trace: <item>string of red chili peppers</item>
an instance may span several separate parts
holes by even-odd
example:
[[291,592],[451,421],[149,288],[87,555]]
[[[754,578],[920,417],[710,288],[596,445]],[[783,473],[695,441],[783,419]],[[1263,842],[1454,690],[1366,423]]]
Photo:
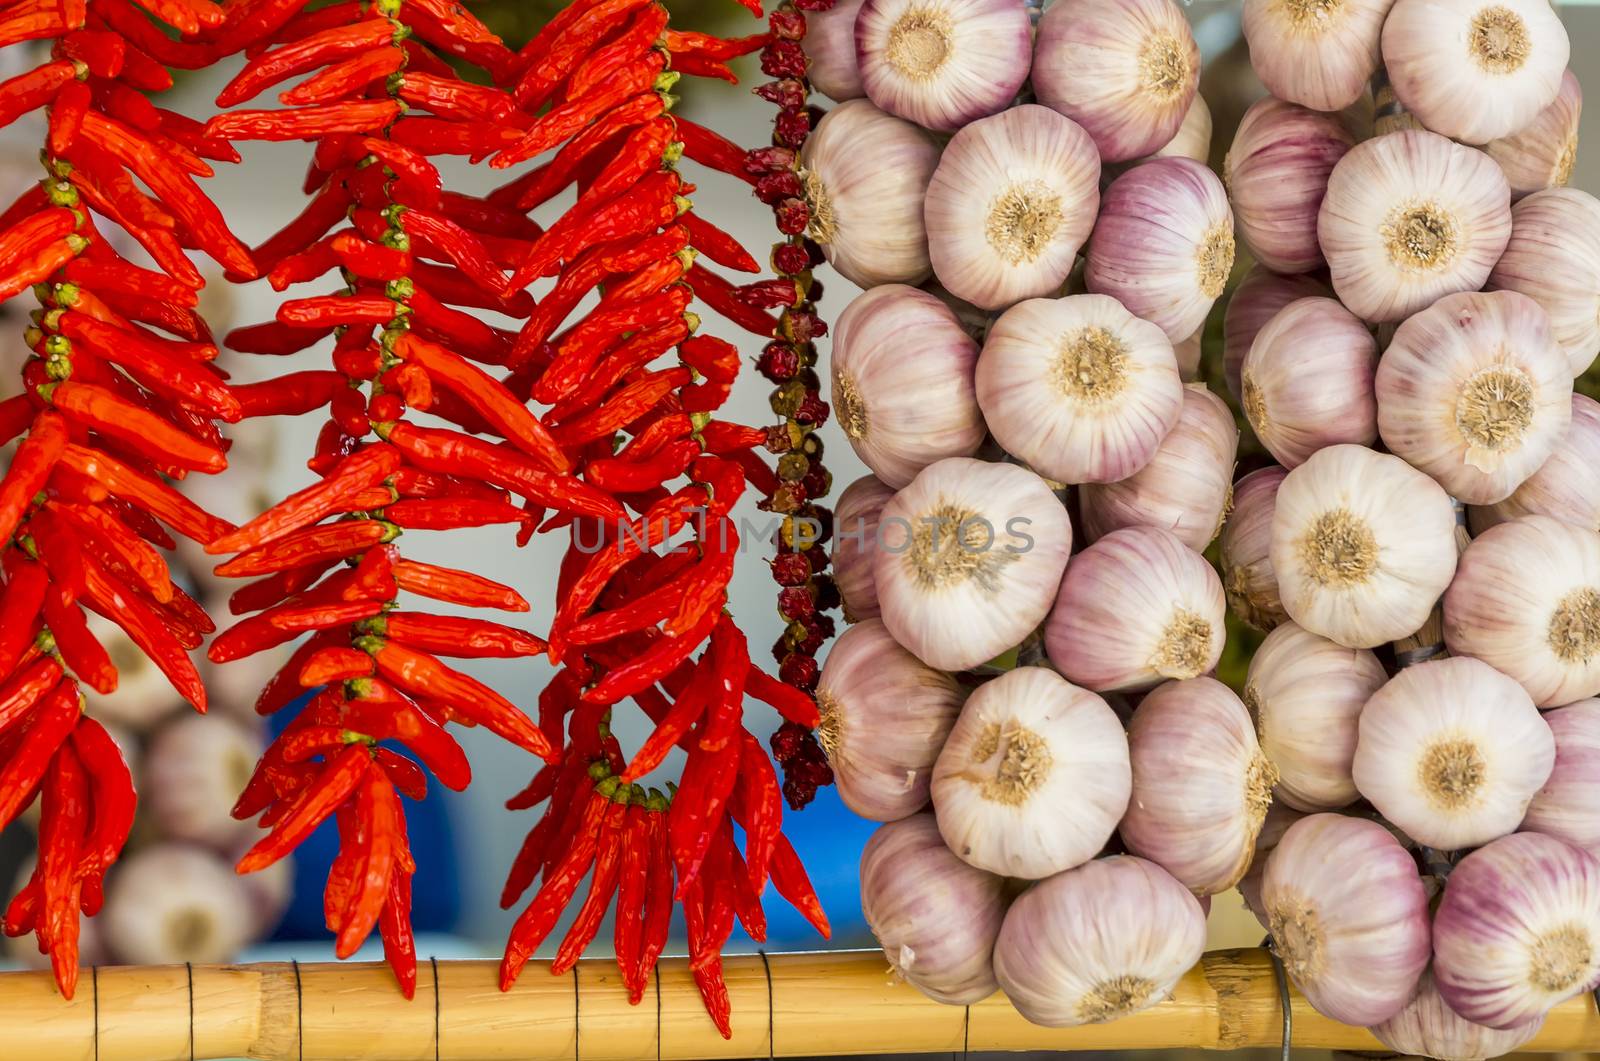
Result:
[[[206,710],[206,694],[189,654],[214,627],[198,604],[173,584],[160,549],[176,546],[167,530],[204,543],[233,528],[190,503],[165,480],[224,469],[227,446],[213,420],[237,421],[243,410],[212,363],[218,351],[196,307],[203,280],[183,251],[195,248],[243,275],[254,270],[248,255],[194,179],[212,175],[207,160],[239,161],[230,146],[146,97],[173,84],[167,69],[115,26],[106,0],[20,0],[0,5],[0,46],[50,39],[49,61],[0,84],[0,126],[41,108],[48,114],[43,179],[0,214],[0,301],[32,287],[40,302],[25,337],[34,354],[23,369],[24,392],[0,403],[0,441],[26,434],[0,484],[0,572],[0,830],[40,798],[39,855],[33,875],[4,911],[4,930],[13,937],[33,931],[63,995],[71,999],[77,982],[78,912],[94,915],[102,903],[104,874],[118,857],[133,822],[136,796],[127,765],[106,730],[86,713],[80,684],[104,695],[117,688],[117,667],[85,622],[85,608],[117,623],[197,710]],[[144,8],[182,34],[218,25],[221,9],[200,0],[151,0]],[[160,272],[131,264],[106,241],[101,225],[119,226],[150,255]],[[162,32],[136,12],[151,34]]]

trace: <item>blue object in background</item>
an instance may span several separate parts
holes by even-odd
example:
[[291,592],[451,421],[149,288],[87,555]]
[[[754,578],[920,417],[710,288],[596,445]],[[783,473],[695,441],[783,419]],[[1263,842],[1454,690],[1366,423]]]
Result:
[[868,931],[861,909],[858,869],[862,849],[880,824],[859,818],[844,806],[834,786],[819,789],[815,800],[800,812],[785,810],[784,829],[806,867],[832,928],[832,942],[823,941],[809,923],[769,886],[762,898],[768,921],[768,939],[764,946],[773,950],[813,950],[858,942]]

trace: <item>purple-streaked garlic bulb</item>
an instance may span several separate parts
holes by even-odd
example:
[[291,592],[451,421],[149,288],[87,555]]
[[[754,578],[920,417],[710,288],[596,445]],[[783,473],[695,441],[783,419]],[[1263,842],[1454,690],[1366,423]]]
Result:
[[1100,859],[1044,880],[1017,898],[1008,912],[995,949],[995,973],[1010,1002],[1029,1022],[1054,1027],[1101,1023],[1134,1014],[1167,998],[1180,978],[1200,959],[1205,943],[1205,918],[1199,901],[1172,876],[1150,861],[1124,855]]
[[813,88],[837,103],[864,96],[865,92],[855,50],[855,22],[864,0],[838,0],[827,10],[805,12],[806,34],[803,44],[808,61],[806,75]]
[[141,849],[122,860],[110,876],[100,922],[106,943],[121,961],[141,965],[162,965],[186,962],[209,963],[232,961],[249,941],[255,924],[247,888],[224,860],[212,852],[185,844],[163,843]]
[[862,854],[859,874],[863,915],[895,973],[934,1000],[955,1006],[979,1002],[997,990],[992,955],[1009,904],[1005,879],[966,864],[947,848],[932,814],[918,814],[881,826],[869,840]]
[[1594,988],[1600,979],[1600,861],[1584,850],[1556,838],[1534,833],[1519,833],[1495,841],[1466,856],[1452,870],[1434,920],[1434,974],[1436,986],[1445,1003],[1464,1019],[1496,1029],[1511,1029],[1539,1019],[1564,1000]]
[[1319,112],[1269,96],[1255,103],[1244,114],[1224,164],[1225,177],[1240,235],[1255,258],[1267,268],[1282,273],[1303,273],[1319,268],[1324,262],[1317,235],[1318,211],[1333,168],[1355,144],[1355,139],[1335,115]]
[[1257,836],[1250,865],[1236,886],[1246,907],[1256,918],[1264,930],[1270,928],[1261,897],[1261,887],[1267,863],[1271,853],[1291,825],[1305,817],[1303,813],[1293,810],[1275,798],[1268,808]]
[[1086,256],[1085,283],[1090,292],[1114,296],[1133,314],[1162,328],[1172,342],[1184,341],[1202,325],[1216,299],[1222,294],[1234,262],[1233,216],[1222,181],[1205,166],[1190,159],[1168,157],[1142,162],[1114,180],[1105,192]]
[[1048,668],[1023,666],[985,683],[970,695],[933,769],[932,797],[940,831],[952,851],[970,865],[1012,878],[1041,879],[1084,863],[1104,849],[1128,805],[1131,780],[1127,738],[1116,715],[1101,697],[1071,684]]
[[1554,336],[1567,358],[1572,376],[1583,375],[1600,351],[1600,200],[1578,189],[1556,188],[1528,195],[1512,209],[1512,238],[1488,279],[1490,289],[1516,291],[1536,301],[1547,313]]
[[1012,0],[864,0],[855,22],[856,59],[865,94],[882,110],[936,131],[948,132],[1009,107],[1027,78],[1032,54],[1032,38],[1027,7]]
[[1444,295],[1480,289],[1504,249],[1511,232],[1510,191],[1500,168],[1483,152],[1456,144],[1432,132],[1405,130],[1382,135],[1357,145],[1334,167],[1318,219],[1318,236],[1338,296],[1352,312],[1371,322],[1396,322],[1429,306]]
[[953,457],[930,465],[883,507],[873,571],[883,622],[895,639],[930,666],[951,671],[973,668],[1020,644],[1048,614],[1071,549],[1072,529],[1066,510],[1045,481],[1023,467]]
[[1220,567],[1223,586],[1230,609],[1241,621],[1258,630],[1269,631],[1288,619],[1279,598],[1277,581],[1271,562],[1272,523],[1277,490],[1288,473],[1280,467],[1270,466],[1247,474],[1234,485],[1232,506],[1220,535]]
[[977,400],[992,433],[1005,450],[1052,480],[1071,484],[1122,480],[1146,465],[1181,417],[1184,393],[1171,343],[1160,328],[1129,313],[1116,299],[1102,295],[1076,295],[1063,298],[1027,300],[1007,310],[991,327],[975,371]]
[[1365,819],[1322,812],[1291,824],[1267,859],[1259,896],[1275,947],[1293,981],[1319,1013],[1349,1025],[1374,1025],[1395,1016],[1410,999],[1429,958],[1430,931],[1427,895],[1412,856],[1385,827]]
[[219,714],[180,715],[154,734],[142,762],[140,789],[143,809],[163,836],[175,840],[194,842],[217,848],[227,848],[255,830],[252,822],[235,820],[229,811],[250,777],[265,745],[258,727]]
[[1459,569],[1444,598],[1444,638],[1452,653],[1479,658],[1519,682],[1540,707],[1560,706],[1600,694],[1600,533],[1540,515],[1530,515],[1493,527],[1474,540],[1462,554]]
[[1577,78],[1569,68],[1562,74],[1561,87],[1556,98],[1529,123],[1510,135],[1488,142],[1483,148],[1500,166],[1507,177],[1514,199],[1542,190],[1565,186],[1569,181],[1576,161],[1582,105],[1582,92]]
[[1254,70],[1274,96],[1320,111],[1338,111],[1360,100],[1379,64],[1379,44],[1384,20],[1394,0],[1243,0],[1242,24]]
[[1600,850],[1600,700],[1588,699],[1543,714],[1543,718],[1553,733],[1556,750],[1554,768],[1545,784],[1532,800],[1520,829],[1551,835],[1583,848],[1593,854]]
[[1543,1017],[1502,1031],[1466,1020],[1449,1007],[1439,993],[1430,970],[1424,973],[1415,996],[1400,1012],[1386,1021],[1368,1029],[1382,1044],[1403,1055],[1450,1059],[1454,1061],[1484,1061],[1514,1052],[1537,1035],[1544,1023]]
[[1046,107],[1026,103],[964,126],[949,142],[932,177],[924,210],[933,270],[942,285],[958,297],[986,310],[1000,310],[1021,300],[1057,294],[1072,270],[1079,250],[1094,226],[1099,200],[1100,162],[1093,142],[1078,124]]
[[1182,125],[1198,86],[1201,58],[1186,17],[1171,0],[1059,0],[1047,9],[1038,24],[1031,83],[1039,102],[1062,113],[1084,127],[1094,139],[1104,162],[1121,162],[1152,154],[1170,141]]
[[831,560],[833,580],[839,591],[844,619],[852,623],[875,618],[880,614],[872,568],[879,537],[879,521],[883,508],[896,491],[870,474],[850,484],[839,495],[835,502]]
[[1224,645],[1226,605],[1218,575],[1204,559],[1169,532],[1151,526],[1120,529],[1100,539],[1071,560],[1045,630],[1046,651],[1051,662],[1071,681],[1098,691],[1134,691],[1152,688],[1166,679],[1189,679],[1207,673],[1216,665]]
[[915,813],[927,803],[932,768],[961,708],[967,692],[948,674],[929,667],[895,642],[881,622],[874,619],[852,626],[832,646],[825,661],[816,693],[821,720],[817,730],[842,800],[856,814],[875,821],[893,821]]
[[1115,530],[1130,526],[1153,526],[1172,531],[1187,547],[1203,552],[1220,529],[1229,505],[1238,445],[1238,428],[1228,404],[1201,384],[1186,385],[1179,421],[1160,444],[1153,458],[1133,475],[1110,484],[1085,483],[1078,492],[1082,525],[1090,543]]
[[972,456],[987,434],[972,382],[979,349],[947,306],[934,295],[902,284],[885,284],[860,293],[841,314],[835,324],[830,362],[832,402],[836,419],[857,455],[886,485],[904,487],[926,466],[943,458]]
[[1314,297],[1332,297],[1333,292],[1325,280],[1311,275],[1282,275],[1271,272],[1258,264],[1251,269],[1229,297],[1224,316],[1224,373],[1229,392],[1242,401],[1242,365],[1260,330],[1287,305],[1300,299]]
[[1526,515],[1543,515],[1592,530],[1600,531],[1600,404],[1581,394],[1573,393],[1570,426],[1545,463],[1508,498],[1492,506],[1472,508],[1469,512],[1470,526],[1478,534],[1497,524]]
[[1306,298],[1287,305],[1260,330],[1241,368],[1241,405],[1257,437],[1282,466],[1293,469],[1324,447],[1344,443],[1368,446],[1378,437],[1378,408],[1373,381],[1378,363],[1376,341],[1365,324],[1332,298]]

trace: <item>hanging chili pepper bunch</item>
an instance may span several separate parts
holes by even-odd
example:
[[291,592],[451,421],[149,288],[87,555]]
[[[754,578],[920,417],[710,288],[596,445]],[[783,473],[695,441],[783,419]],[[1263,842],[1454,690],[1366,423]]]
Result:
[[[173,584],[160,549],[176,546],[168,530],[205,544],[233,528],[178,494],[166,480],[224,469],[227,445],[213,421],[238,421],[242,407],[212,363],[218,350],[196,308],[203,279],[184,252],[196,248],[242,276],[253,274],[253,262],[194,179],[213,173],[206,159],[238,161],[230,146],[147,98],[173,84],[167,69],[116,24],[123,7],[101,0],[25,0],[0,6],[0,46],[49,39],[49,61],[0,84],[0,126],[41,108],[48,116],[43,179],[0,214],[0,301],[32,287],[40,303],[25,337],[34,354],[23,370],[23,393],[0,403],[0,438],[25,436],[0,484],[0,572],[0,829],[41,799],[38,866],[4,913],[4,931],[15,937],[33,931],[65,997],[74,995],[80,914],[100,910],[105,873],[118,857],[133,822],[136,797],[127,765],[105,728],[86,714],[82,686],[105,695],[117,687],[117,667],[86,624],[85,608],[119,625],[198,711],[206,710],[206,694],[189,654],[214,627],[198,604]],[[152,0],[144,7],[179,33],[194,34],[221,23],[221,10],[202,0]],[[160,271],[131,264],[106,239],[107,226],[118,226],[147,252]],[[144,14],[133,12],[147,31],[168,40]]]

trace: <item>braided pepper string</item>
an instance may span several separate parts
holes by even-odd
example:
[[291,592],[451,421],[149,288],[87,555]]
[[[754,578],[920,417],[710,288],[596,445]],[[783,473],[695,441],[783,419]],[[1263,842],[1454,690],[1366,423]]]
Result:
[[[173,584],[161,550],[176,547],[168,530],[205,544],[233,527],[187,501],[167,480],[225,468],[227,445],[213,421],[238,421],[242,406],[211,363],[218,351],[196,307],[203,280],[184,251],[198,248],[230,270],[252,275],[251,259],[194,179],[213,173],[205,159],[239,161],[231,147],[146,97],[173,84],[167,69],[119,26],[120,5],[105,0],[0,5],[0,46],[49,39],[50,60],[0,84],[0,126],[41,108],[48,116],[44,179],[0,213],[0,300],[32,288],[40,303],[25,338],[34,355],[23,368],[23,392],[0,403],[0,439],[24,437],[0,483],[0,573],[0,830],[40,799],[39,854],[33,875],[5,910],[4,929],[11,937],[33,932],[64,997],[73,997],[78,973],[79,912],[94,915],[102,904],[104,874],[117,858],[132,826],[136,797],[128,768],[107,731],[87,713],[80,684],[105,695],[117,689],[118,668],[84,621],[86,608],[118,624],[198,711],[206,710],[205,692],[189,654],[214,627],[199,605]],[[177,32],[193,35],[221,24],[221,10],[201,0],[162,0],[144,6]],[[104,237],[110,225],[120,227],[158,265],[155,271],[128,262]],[[184,51],[142,14],[133,12],[144,31]]]

